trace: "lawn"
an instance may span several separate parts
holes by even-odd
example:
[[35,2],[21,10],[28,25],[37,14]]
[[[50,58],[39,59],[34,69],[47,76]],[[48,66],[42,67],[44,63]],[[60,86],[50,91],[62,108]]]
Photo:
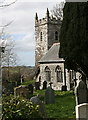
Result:
[[[47,113],[47,117],[50,118],[66,118],[64,119],[69,118],[75,118],[75,97],[73,93],[73,91],[55,91],[55,104],[45,104],[45,112]],[[38,93],[42,95],[42,100],[44,100],[44,90],[39,90],[41,91],[35,91],[34,94],[36,95]]]

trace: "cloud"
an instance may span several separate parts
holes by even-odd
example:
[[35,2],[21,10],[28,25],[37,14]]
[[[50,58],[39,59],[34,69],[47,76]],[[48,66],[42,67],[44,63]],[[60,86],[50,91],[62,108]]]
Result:
[[[15,45],[15,47],[16,51],[20,51],[25,52],[30,51],[34,51],[35,47],[34,37],[32,36],[34,36],[32,32],[31,34],[24,35],[24,36],[21,40],[21,36],[18,40],[15,40],[16,47]],[[18,36],[19,36],[19,35],[18,34]]]
[[[50,1],[50,0],[47,3],[47,0],[39,1],[41,0],[31,0],[33,1],[27,0],[18,0],[16,3],[11,5],[12,6],[2,8],[1,10],[0,8],[0,15],[1,13],[0,20],[0,25],[4,25],[10,22],[11,21],[13,21],[10,25],[5,28],[5,32],[10,34],[12,36],[14,40],[16,45],[15,46],[15,51],[22,62],[23,63],[28,65],[29,62],[29,65],[33,65],[35,60],[34,61],[35,55],[34,56],[35,51],[35,32],[34,28],[35,24],[35,15],[36,11],[38,13],[38,17],[41,18],[45,17],[46,13],[46,10],[47,8],[52,9],[54,5],[57,5],[55,4],[59,2],[58,1],[56,2],[55,0],[51,2]],[[8,4],[9,3],[15,0],[6,0]]]

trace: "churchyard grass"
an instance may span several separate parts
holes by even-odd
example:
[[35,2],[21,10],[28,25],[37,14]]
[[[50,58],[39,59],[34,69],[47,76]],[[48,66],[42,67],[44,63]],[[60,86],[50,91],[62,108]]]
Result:
[[[65,118],[63,119],[67,118],[65,119],[70,118],[75,118],[75,97],[73,91],[55,91],[55,103],[53,104],[45,104],[45,111],[47,115],[48,118]],[[46,90],[38,90],[34,92],[35,95],[39,93],[42,97],[41,98],[43,101],[44,99],[44,91]]]
[[36,82],[33,80],[26,80],[25,82],[21,83],[21,85],[25,85],[34,84]]
[[[47,118],[60,118],[60,120],[63,119],[69,120],[69,118],[75,119],[76,115],[75,117],[75,97],[73,93],[73,91],[54,91],[55,93],[55,103],[53,104],[44,104],[44,108],[46,115]],[[42,95],[41,96],[40,100],[41,99],[43,102],[44,100],[44,98],[45,90],[34,90],[32,97],[33,96],[34,96],[38,94]],[[9,98],[8,95],[7,98]]]

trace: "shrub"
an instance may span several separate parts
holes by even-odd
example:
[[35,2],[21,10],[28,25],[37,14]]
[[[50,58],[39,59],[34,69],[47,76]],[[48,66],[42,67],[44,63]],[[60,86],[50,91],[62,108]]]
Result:
[[28,100],[24,98],[20,97],[8,96],[10,97],[4,97],[3,102],[3,115],[2,116],[4,120],[19,120],[17,119],[21,120],[25,119],[23,120],[28,120],[32,118],[41,118],[41,115],[39,111],[39,105],[37,105],[31,104],[33,103]]

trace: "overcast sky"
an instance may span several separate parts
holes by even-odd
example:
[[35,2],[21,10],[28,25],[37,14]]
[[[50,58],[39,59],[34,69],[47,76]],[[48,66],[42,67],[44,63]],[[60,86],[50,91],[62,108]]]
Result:
[[[35,14],[37,11],[39,19],[40,18],[45,17],[47,7],[48,8],[51,10],[57,3],[63,1],[61,0],[49,0],[49,2],[46,0],[18,0],[16,3],[8,7],[0,8],[0,15],[3,15],[0,18],[0,25],[4,25],[12,21],[13,21],[9,26],[5,28],[6,33],[11,35],[11,36],[15,42],[15,52],[17,55],[19,59],[18,65],[22,65],[33,66],[35,65],[35,27],[34,29],[35,23]],[[13,0],[9,0],[9,2],[11,1]]]

